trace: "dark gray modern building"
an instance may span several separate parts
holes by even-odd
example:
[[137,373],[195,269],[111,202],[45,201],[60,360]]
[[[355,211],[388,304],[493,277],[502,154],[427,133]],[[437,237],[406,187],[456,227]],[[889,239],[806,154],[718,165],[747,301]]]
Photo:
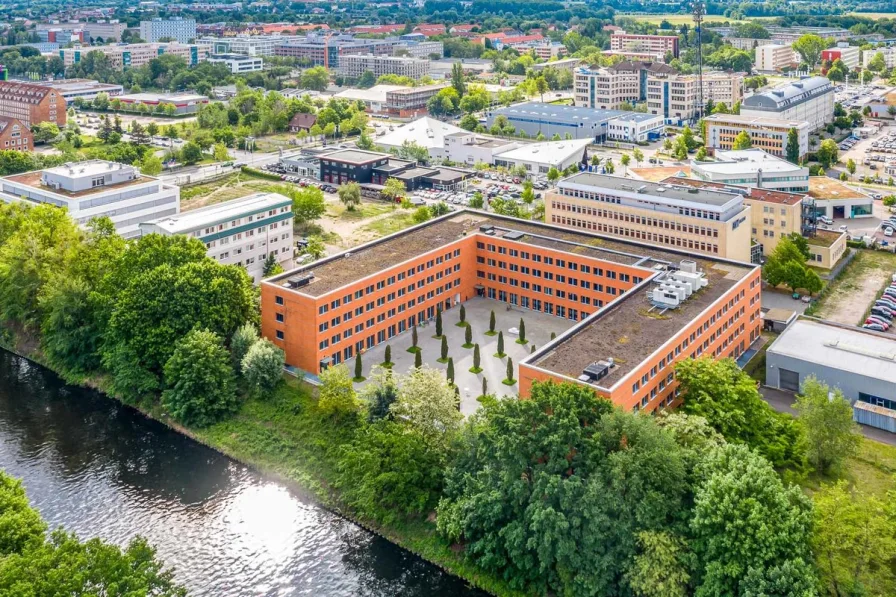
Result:
[[769,347],[766,354],[766,384],[771,387],[797,392],[808,377],[812,376],[833,388],[839,388],[854,405],[854,411],[859,422],[896,432],[896,337],[859,328],[816,319],[803,317],[791,324]]

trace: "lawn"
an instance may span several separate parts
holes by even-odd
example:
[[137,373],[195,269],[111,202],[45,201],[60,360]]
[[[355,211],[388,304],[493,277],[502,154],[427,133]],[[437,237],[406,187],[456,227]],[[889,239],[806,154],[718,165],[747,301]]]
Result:
[[[693,15],[689,14],[655,14],[633,15],[618,14],[617,18],[630,18],[640,22],[644,22],[659,25],[665,20],[673,26],[679,26],[684,24],[693,25]],[[706,15],[705,20],[706,24],[717,22],[738,23],[743,21],[733,20],[721,15]]]
[[405,210],[398,210],[391,216],[379,219],[366,224],[360,228],[360,231],[372,233],[381,236],[389,235],[414,225],[413,213]]
[[849,325],[856,325],[862,320],[869,306],[896,270],[896,255],[884,251],[860,250],[856,257],[822,293],[817,303],[807,310],[807,314]]
[[380,216],[396,209],[396,205],[390,203],[380,202],[363,202],[353,210],[348,210],[342,202],[328,203],[326,215],[333,218],[340,218],[350,220],[361,220]]

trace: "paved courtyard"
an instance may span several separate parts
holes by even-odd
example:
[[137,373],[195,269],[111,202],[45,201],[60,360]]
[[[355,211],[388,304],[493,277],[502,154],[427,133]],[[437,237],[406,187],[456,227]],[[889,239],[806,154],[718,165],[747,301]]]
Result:
[[[544,314],[518,308],[507,309],[508,304],[484,298],[474,298],[465,302],[466,320],[472,327],[472,343],[480,345],[480,366],[483,372],[476,374],[469,371],[473,364],[473,349],[463,348],[466,328],[455,325],[459,322],[460,306],[442,312],[443,330],[448,342],[448,356],[454,360],[455,382],[460,389],[462,414],[467,415],[474,413],[479,405],[477,399],[481,394],[483,378],[487,379],[489,393],[499,396],[516,396],[519,384],[509,386],[502,383],[506,376],[506,358],[496,358],[498,336],[488,336],[490,314],[493,309],[496,317],[495,332],[503,331],[505,352],[514,362],[514,379],[518,378],[518,362],[531,353],[533,346],[544,346],[550,339],[552,332],[558,335],[572,326],[575,322]],[[369,378],[371,369],[383,363],[386,345],[390,345],[394,371],[405,374],[414,366],[415,355],[407,350],[412,344],[412,334],[409,330],[367,351],[362,357],[364,376]],[[447,371],[447,364],[436,362],[441,353],[441,340],[435,338],[435,320],[418,327],[418,345],[422,350],[422,360],[425,365]],[[525,322],[527,345],[517,344],[518,336],[509,332],[510,328],[518,328],[521,316]],[[346,363],[353,373],[354,360]],[[357,390],[364,386],[363,382],[356,385]]]

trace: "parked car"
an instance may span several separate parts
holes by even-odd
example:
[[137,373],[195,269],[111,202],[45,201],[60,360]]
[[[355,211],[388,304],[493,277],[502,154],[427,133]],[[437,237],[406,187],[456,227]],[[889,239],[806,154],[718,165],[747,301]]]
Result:
[[885,331],[884,327],[877,324],[867,324],[867,323],[862,326],[865,330],[866,329],[874,331],[883,332]]
[[818,221],[822,222],[823,224],[832,225],[834,221],[830,218],[826,216],[822,216],[818,218]]
[[872,325],[870,324],[881,326],[884,330],[888,330],[891,326],[885,322],[878,319],[872,318],[868,318],[864,323],[867,325]]

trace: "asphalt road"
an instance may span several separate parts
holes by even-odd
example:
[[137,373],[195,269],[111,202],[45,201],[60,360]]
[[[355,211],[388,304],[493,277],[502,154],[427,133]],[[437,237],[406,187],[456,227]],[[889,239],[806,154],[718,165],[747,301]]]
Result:
[[[797,414],[792,405],[795,403],[795,397],[793,393],[788,392],[767,387],[760,387],[759,391],[765,401],[777,411],[792,414]],[[886,444],[896,446],[896,434],[886,431],[864,425],[860,425],[863,434],[866,438]]]

